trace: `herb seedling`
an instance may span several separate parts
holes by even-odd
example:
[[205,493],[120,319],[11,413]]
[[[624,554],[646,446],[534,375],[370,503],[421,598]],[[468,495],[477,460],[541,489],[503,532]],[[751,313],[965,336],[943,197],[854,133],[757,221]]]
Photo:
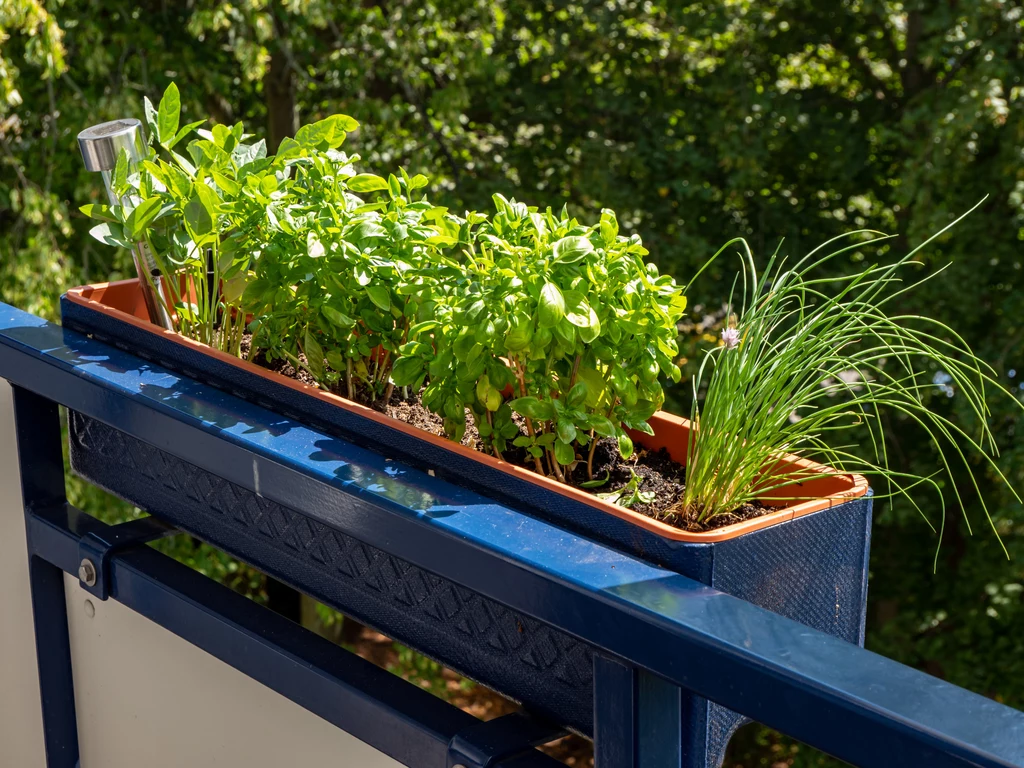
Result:
[[654,491],[643,491],[639,490],[643,479],[631,468],[631,478],[624,487],[614,491],[593,494],[597,497],[609,503],[616,504],[625,508],[629,508],[638,503],[643,504],[649,504],[654,501],[655,495]]

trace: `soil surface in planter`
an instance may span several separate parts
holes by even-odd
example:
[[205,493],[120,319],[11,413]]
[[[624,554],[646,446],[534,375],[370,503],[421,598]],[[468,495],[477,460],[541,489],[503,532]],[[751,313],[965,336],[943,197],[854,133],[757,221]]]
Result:
[[[568,484],[599,496],[622,491],[625,498],[633,494],[628,488],[635,475],[642,480],[636,489],[651,501],[637,500],[628,505],[629,509],[687,531],[698,532],[713,530],[772,512],[775,508],[756,502],[746,504],[733,511],[702,522],[687,517],[677,506],[685,491],[685,467],[672,459],[664,448],[652,452],[638,445],[630,459],[621,459],[615,439],[601,438],[598,442],[593,461],[593,476],[597,479],[608,478],[604,484],[596,488],[583,488],[579,485],[588,480],[585,461],[580,461],[573,470],[563,467]],[[388,404],[370,403],[364,392],[356,391],[355,401],[430,433],[444,437],[443,420],[423,406],[418,393],[405,397],[401,389],[396,387]],[[315,381],[304,368],[297,371],[289,362],[281,360],[269,363],[261,352],[252,359],[255,364],[315,387]],[[509,440],[509,448],[501,455],[503,460],[532,471],[536,471],[534,462],[524,449],[512,447]],[[467,427],[461,443],[467,446],[484,450],[471,413],[466,411]],[[517,414],[512,417],[520,426],[521,435],[527,434],[523,420]],[[242,358],[248,355],[249,335],[242,342]],[[333,393],[345,397],[342,391]]]

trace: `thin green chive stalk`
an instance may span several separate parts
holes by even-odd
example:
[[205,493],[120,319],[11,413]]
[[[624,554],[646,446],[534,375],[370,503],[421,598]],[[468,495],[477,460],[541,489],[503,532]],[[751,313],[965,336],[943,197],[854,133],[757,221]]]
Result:
[[[732,240],[711,259],[738,244],[743,265],[729,301],[736,314],[722,333],[722,343],[706,355],[692,383],[694,394],[684,497],[668,514],[703,523],[765,497],[795,501],[809,498],[799,484],[831,474],[827,471],[796,467],[780,461],[785,454],[793,454],[844,473],[853,472],[880,478],[890,490],[885,496],[901,496],[923,514],[916,489],[935,492],[941,509],[940,542],[948,503],[955,503],[967,519],[967,508],[953,477],[959,467],[965,468],[991,527],[996,530],[968,458],[974,454],[1020,498],[996,464],[998,448],[989,423],[988,394],[1000,393],[1022,404],[996,382],[994,370],[975,355],[965,341],[948,326],[922,315],[885,314],[893,301],[940,274],[940,269],[924,279],[905,281],[916,253],[957,223],[953,223],[892,264],[874,264],[853,275],[835,279],[813,278],[815,271],[850,250],[871,248],[889,237],[864,229],[829,241],[791,265],[777,250],[760,273],[745,240]],[[934,475],[918,475],[891,468],[880,414],[887,409],[916,425],[936,448],[941,461]],[[937,387],[932,378],[940,371],[967,405],[975,423],[968,429],[927,406]],[[866,429],[869,438],[867,456],[836,445],[835,434],[855,429]],[[702,403],[697,396],[703,383],[708,384]]]

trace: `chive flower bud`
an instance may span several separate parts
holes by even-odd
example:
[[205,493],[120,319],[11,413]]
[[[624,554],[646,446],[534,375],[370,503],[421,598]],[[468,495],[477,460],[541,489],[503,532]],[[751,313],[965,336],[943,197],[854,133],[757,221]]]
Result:
[[734,349],[739,346],[740,336],[738,329],[730,327],[722,330],[721,335],[722,340],[727,349]]

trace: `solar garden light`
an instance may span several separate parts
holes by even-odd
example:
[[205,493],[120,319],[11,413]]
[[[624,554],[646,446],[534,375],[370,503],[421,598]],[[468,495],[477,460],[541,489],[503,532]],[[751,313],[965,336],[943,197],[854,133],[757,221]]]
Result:
[[[94,125],[80,132],[78,136],[79,147],[87,170],[101,173],[109,201],[112,206],[119,205],[123,202],[117,198],[112,185],[112,172],[122,149],[126,150],[130,169],[147,157],[145,142],[141,121],[133,118],[125,118]],[[133,259],[140,282],[150,321],[168,330],[175,330],[162,277],[149,244],[144,240],[137,240],[132,249]]]

